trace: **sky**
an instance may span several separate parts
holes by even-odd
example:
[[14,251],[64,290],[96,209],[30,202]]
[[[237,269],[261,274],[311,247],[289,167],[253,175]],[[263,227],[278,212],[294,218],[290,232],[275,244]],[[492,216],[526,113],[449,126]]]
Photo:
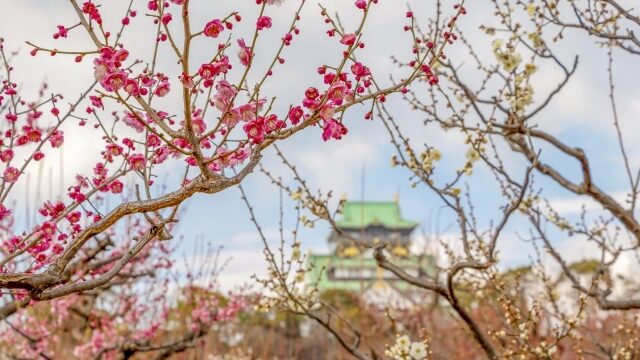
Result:
[[[347,115],[348,135],[341,141],[323,142],[318,128],[310,129],[281,144],[281,148],[313,187],[358,200],[392,200],[397,194],[404,217],[420,222],[423,232],[455,241],[455,219],[425,187],[411,188],[407,170],[390,167],[390,158],[394,152],[382,123],[362,119],[366,108],[352,109]],[[576,55],[580,56],[579,67],[574,77],[556,100],[536,118],[539,125],[569,144],[583,148],[591,159],[595,179],[602,188],[621,198],[628,191],[613,127],[607,87],[606,52],[593,43],[593,39],[568,32],[564,41],[554,46],[561,59],[568,62]],[[52,36],[58,24],[73,25],[76,14],[67,2],[34,0],[0,0],[0,36],[5,38],[7,49],[20,51],[14,60],[17,78],[27,92],[46,79],[52,89],[72,99],[90,84],[92,73],[90,61],[77,66],[70,57],[28,56],[27,40],[43,46],[53,46]],[[224,288],[230,288],[251,280],[250,275],[265,273],[261,243],[237,188],[213,195],[197,195],[190,199],[175,234],[178,244],[177,259],[202,259],[195,243],[207,242],[224,248],[221,255],[231,259],[220,280]],[[326,28],[315,1],[309,1],[302,13],[301,34],[285,52],[286,65],[276,68],[274,80],[267,83],[262,92],[277,95],[276,112],[284,113],[290,103],[300,101],[307,86],[319,86],[321,82],[314,69],[323,64],[337,62],[340,46],[325,35]],[[373,9],[364,29],[366,47],[360,55],[381,82],[388,84],[389,73],[399,77],[401,73],[392,63],[391,55],[406,57],[411,45],[409,37],[402,29],[408,4],[422,23],[434,13],[431,2],[381,0]],[[634,58],[617,50],[614,66],[619,117],[631,163],[637,168],[640,164],[639,116],[640,110],[640,72],[633,71]],[[463,166],[466,149],[461,136],[422,126],[424,115],[411,110],[399,98],[390,98],[387,107],[414,141],[437,147],[444,153],[441,179],[449,178],[454,170]],[[42,193],[60,194],[61,182],[69,182],[76,172],[89,172],[99,157],[100,145],[91,140],[92,130],[72,127],[61,158],[54,156],[43,163],[41,172],[52,175],[49,188],[44,183]],[[279,191],[259,171],[245,179],[244,187],[270,243],[278,246]],[[480,223],[485,229],[499,214],[503,202],[490,172],[480,169],[467,179]],[[194,1],[192,24],[202,24],[238,9],[245,20],[234,30],[248,35],[258,8],[251,0]],[[533,247],[519,238],[529,230],[524,219],[515,219],[507,228],[498,248],[505,268],[528,264],[533,253]],[[461,27],[477,47],[479,57],[491,59],[491,39],[477,29],[480,24],[495,26],[490,1],[473,1],[468,6],[470,14],[462,19]],[[298,2],[289,0],[282,5],[268,7],[267,12],[274,20],[274,26],[257,48],[256,68],[264,67],[271,58],[260,54],[270,54],[288,25]],[[143,17],[146,1],[134,0],[134,7],[141,14],[134,20],[137,30],[125,34],[123,40],[134,56],[148,57],[155,36]],[[544,194],[564,215],[575,218],[583,204],[598,211],[597,206],[585,198],[576,198],[540,176],[536,177],[537,184],[544,187]],[[592,257],[594,248],[581,239],[556,233],[553,241],[572,261]],[[321,224],[315,228],[305,230],[299,235],[304,251],[327,252],[328,226]],[[359,15],[351,0],[319,1],[331,12],[338,12],[345,27],[353,30]],[[551,91],[561,76],[552,66],[542,66],[534,77],[536,95]],[[474,65],[465,59],[462,47],[453,45],[448,57],[461,66],[461,73],[476,82]],[[575,163],[549,150],[543,154],[547,161],[564,169],[576,179],[579,170]],[[71,32],[69,38],[55,45],[62,49],[88,49],[92,46],[84,34]],[[271,150],[265,153],[263,166],[288,180],[290,175]],[[129,1],[110,1],[102,8],[105,18],[119,19]],[[210,55],[213,44],[203,42],[194,47],[193,63]],[[33,184],[25,181],[18,186],[14,200],[20,202],[30,193],[33,201]],[[159,54],[161,67],[176,69],[170,50],[166,46]],[[287,202],[286,226],[292,226],[292,203]],[[514,156],[506,159],[511,165],[522,166],[522,160]],[[178,107],[177,96],[162,105]],[[453,2],[444,1],[446,13],[451,13]],[[421,230],[414,235],[419,242]]]

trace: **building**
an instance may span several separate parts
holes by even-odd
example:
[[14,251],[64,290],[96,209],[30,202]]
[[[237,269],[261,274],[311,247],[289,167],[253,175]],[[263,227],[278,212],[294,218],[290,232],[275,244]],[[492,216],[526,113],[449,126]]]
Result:
[[414,255],[410,253],[411,235],[419,223],[402,218],[398,201],[380,202],[357,202],[347,201],[343,206],[341,219],[336,222],[336,226],[327,239],[332,251],[328,254],[309,254],[308,261],[311,267],[306,280],[321,291],[332,290],[347,290],[361,293],[368,302],[391,304],[404,307],[415,289],[399,279],[392,273],[377,266],[376,262],[372,255],[372,248],[376,245],[385,243],[391,260],[410,274],[420,277],[433,273],[433,257],[426,255]]

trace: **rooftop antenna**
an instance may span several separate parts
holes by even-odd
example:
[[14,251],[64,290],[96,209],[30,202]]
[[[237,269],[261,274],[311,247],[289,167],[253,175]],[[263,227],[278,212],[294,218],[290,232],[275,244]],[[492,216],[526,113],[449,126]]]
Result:
[[363,204],[365,200],[365,175],[366,161],[363,161],[363,163],[361,171],[361,199],[360,199]]

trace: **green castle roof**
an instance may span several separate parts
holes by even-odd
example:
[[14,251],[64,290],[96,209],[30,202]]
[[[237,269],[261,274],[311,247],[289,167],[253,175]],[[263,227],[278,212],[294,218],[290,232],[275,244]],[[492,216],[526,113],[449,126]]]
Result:
[[409,221],[402,218],[398,203],[393,201],[385,202],[358,202],[346,201],[342,210],[342,219],[336,223],[338,227],[348,229],[360,229],[375,225],[383,226],[389,229],[414,229],[418,224],[417,222]]

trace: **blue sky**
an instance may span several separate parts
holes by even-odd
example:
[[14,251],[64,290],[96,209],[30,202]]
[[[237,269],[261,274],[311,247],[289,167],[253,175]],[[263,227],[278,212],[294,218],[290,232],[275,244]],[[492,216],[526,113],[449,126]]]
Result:
[[[406,170],[390,167],[390,157],[395,152],[380,121],[363,121],[364,107],[348,112],[349,134],[340,142],[322,142],[319,129],[311,129],[280,145],[289,158],[296,164],[312,186],[354,199],[360,199],[361,168],[365,168],[365,200],[390,200],[399,192],[403,214],[406,218],[423,222],[426,231],[434,233],[438,229],[448,238],[455,229],[455,221],[450,212],[443,210],[437,198],[424,187],[411,188]],[[622,194],[628,190],[613,129],[607,90],[606,53],[593,44],[593,39],[568,33],[566,39],[555,47],[561,58],[567,62],[576,54],[580,54],[580,64],[574,78],[553,103],[537,117],[537,123],[569,144],[582,147],[590,157],[595,179],[601,187],[616,194]],[[264,271],[260,243],[237,188],[213,195],[197,195],[190,200],[176,235],[181,238],[178,255],[196,256],[193,244],[198,238],[225,247],[224,255],[234,258],[221,279],[227,288],[249,279],[250,274]],[[87,84],[92,72],[89,62],[77,67],[70,58],[29,57],[23,41],[30,40],[43,45],[52,44],[51,36],[57,24],[71,24],[75,16],[69,4],[49,1],[0,0],[3,11],[0,15],[0,36],[6,37],[8,49],[21,49],[22,55],[16,59],[17,74],[26,88],[33,87],[44,78],[50,81],[52,90],[64,84],[64,94],[78,94]],[[277,80],[267,84],[263,92],[278,95],[276,111],[282,113],[290,103],[299,101],[305,88],[320,83],[320,78],[314,75],[318,65],[335,62],[339,47],[324,35],[325,28],[314,1],[309,1],[303,14],[302,35],[285,54],[286,66],[276,69]],[[395,1],[383,0],[374,8],[365,30],[366,47],[361,56],[384,83],[390,74],[401,74],[391,63],[390,55],[406,56],[411,40],[402,30],[406,8]],[[421,126],[424,115],[411,111],[399,98],[390,99],[388,106],[395,117],[415,141],[438,147],[444,154],[437,179],[450,178],[454,170],[463,166],[466,149],[460,136]],[[619,115],[632,164],[637,168],[640,163],[640,148],[638,115],[640,111],[640,72],[632,71],[634,58],[616,51],[615,73]],[[279,191],[258,171],[246,179],[244,186],[267,234],[276,235]],[[478,169],[468,180],[480,224],[485,227],[498,216],[504,200],[500,197],[492,176],[486,170]],[[59,187],[60,178],[69,179],[77,172],[87,172],[97,160],[86,149],[96,145],[89,142],[68,142],[64,151],[64,174],[59,173],[56,158],[43,166],[53,168],[55,189]],[[245,20],[236,30],[246,32],[255,17],[256,3],[248,0],[232,1],[215,1],[215,9],[206,1],[194,2],[194,24],[225,15],[232,9],[239,9]],[[469,15],[463,18],[462,27],[473,42],[478,44],[480,57],[491,59],[490,38],[477,29],[479,25],[491,20],[492,7],[488,1],[475,1],[469,4]],[[514,218],[499,246],[506,267],[528,263],[532,248],[519,240],[515,234],[527,232],[526,221]],[[257,48],[258,68],[271,58],[261,58],[260,54],[267,54],[286,27],[297,1],[287,1],[284,5],[267,9],[276,24],[270,31],[272,36]],[[586,199],[576,199],[538,174],[535,182],[544,188],[544,194],[568,215],[575,216]],[[325,240],[329,230],[325,224],[302,232],[303,250],[327,251]],[[556,234],[553,241],[573,259],[588,257],[593,249],[578,239],[567,239],[565,235]],[[320,2],[332,11],[339,11],[345,26],[352,27],[357,20],[353,1],[333,0]],[[537,96],[553,88],[561,75],[551,67],[542,66],[534,78]],[[148,55],[150,33],[138,31],[124,35],[129,48],[140,49],[139,54]],[[577,177],[579,173],[575,162],[545,149],[542,158]],[[264,166],[285,177],[289,176],[272,151],[266,151]],[[432,13],[430,5],[423,1],[408,1],[418,18],[424,19]],[[82,48],[91,46],[85,37],[71,33],[70,38],[59,47]],[[104,9],[106,16],[117,18],[128,1],[111,1]],[[465,63],[463,48],[454,46],[450,51],[450,58],[457,63]],[[211,50],[205,44],[196,50],[195,59],[208,56]],[[166,49],[161,66],[172,67],[170,52]],[[462,69],[475,82],[474,68],[470,63]],[[522,168],[522,160],[515,156],[506,158],[509,163]],[[134,1],[141,14],[146,1]],[[28,187],[23,183],[17,193],[20,197]],[[175,104],[176,96],[166,104]],[[277,243],[275,236],[269,240]]]

